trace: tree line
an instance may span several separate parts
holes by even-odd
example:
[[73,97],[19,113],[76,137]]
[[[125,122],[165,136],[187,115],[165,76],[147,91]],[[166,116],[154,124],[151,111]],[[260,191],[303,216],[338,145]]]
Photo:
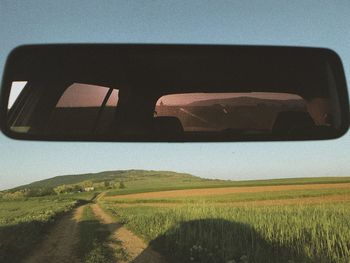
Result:
[[73,193],[77,193],[93,191],[98,191],[112,189],[122,189],[126,188],[125,181],[106,181],[98,182],[88,181],[84,181],[77,184],[66,184],[60,185],[56,187],[49,187],[45,186],[41,187],[34,187],[30,188],[30,187],[18,190],[6,190],[0,192],[0,199],[12,200],[25,198],[28,197],[39,197],[51,195],[56,195]]

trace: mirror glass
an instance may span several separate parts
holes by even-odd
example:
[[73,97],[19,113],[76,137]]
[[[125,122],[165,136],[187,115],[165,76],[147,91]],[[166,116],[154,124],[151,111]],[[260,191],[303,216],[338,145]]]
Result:
[[[339,72],[327,57],[308,53],[296,58],[294,53],[279,51],[278,56],[270,50],[245,49],[245,52],[217,52],[214,48],[208,53],[203,52],[193,53],[189,50],[169,48],[153,54],[142,49],[128,50],[127,58],[114,55],[117,62],[106,57],[105,48],[99,56],[90,57],[79,49],[73,55],[82,58],[80,62],[69,57],[61,57],[61,65],[53,62],[59,52],[50,52],[53,56],[52,60],[34,63],[32,69],[23,70],[14,68],[14,75],[9,77],[6,113],[6,128],[13,137],[40,139],[75,140],[148,141],[230,141],[253,140],[297,140],[337,138],[347,130],[348,111],[343,112],[347,102],[341,94],[346,94],[339,78]],[[43,60],[42,56],[34,56],[30,59]]]
[[[62,93],[54,107],[48,113],[44,110],[35,111],[40,105],[40,85],[25,88],[29,81],[17,81],[12,84],[8,107],[10,118],[10,129],[15,132],[22,133],[70,135],[107,135],[112,137],[113,133],[117,134],[138,133],[142,130],[146,134],[161,134],[183,136],[187,133],[216,134],[224,133],[234,135],[271,135],[286,136],[309,135],[321,131],[326,132],[339,124],[334,121],[332,109],[328,98],[317,97],[307,100],[296,94],[264,92],[236,93],[184,93],[164,95],[158,98],[154,106],[154,113],[148,124],[141,128],[137,123],[123,127],[121,121],[118,128],[117,115],[119,89],[79,83],[70,84]],[[30,93],[31,98],[24,99],[23,91]]]

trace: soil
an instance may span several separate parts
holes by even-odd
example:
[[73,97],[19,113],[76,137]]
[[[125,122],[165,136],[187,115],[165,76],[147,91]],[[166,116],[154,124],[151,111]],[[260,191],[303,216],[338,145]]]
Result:
[[123,199],[125,198],[130,199],[135,199],[158,198],[166,198],[185,197],[202,196],[221,195],[237,193],[249,193],[262,192],[285,191],[291,190],[326,189],[343,189],[350,188],[350,183],[337,183],[335,184],[315,184],[293,185],[264,186],[237,187],[213,188],[195,189],[181,190],[177,190],[154,192],[142,193],[122,195],[117,196],[103,197],[106,199],[114,199],[118,198]]
[[74,247],[78,239],[78,222],[81,217],[83,209],[82,205],[71,212],[65,215],[61,218],[58,221],[53,227],[49,233],[33,252],[24,262],[29,263],[48,263],[46,262],[55,263],[71,263],[80,262],[80,260],[74,256]]
[[113,234],[114,238],[121,242],[122,247],[126,250],[128,255],[128,260],[125,262],[142,263],[161,263],[165,262],[161,255],[150,247],[141,239],[127,229],[121,224],[117,222],[108,214],[97,204],[93,204],[91,207],[95,215],[102,223],[107,225],[109,229]]

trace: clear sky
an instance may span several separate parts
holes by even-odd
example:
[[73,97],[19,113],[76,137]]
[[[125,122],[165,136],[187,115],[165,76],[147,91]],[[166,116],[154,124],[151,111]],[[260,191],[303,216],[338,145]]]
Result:
[[[24,1],[0,0],[0,72],[3,72],[6,56],[15,46],[32,43],[111,43],[199,43],[315,46],[332,48],[342,57],[348,79],[350,79],[350,1],[325,1],[317,0],[283,1],[279,0],[233,1],[76,1],[69,0],[51,1]],[[11,140],[0,134],[0,190],[33,181],[58,175],[133,168],[182,171],[205,177],[216,178],[243,179],[316,176],[350,176],[350,133],[338,140],[315,142],[233,143],[184,143],[180,144],[168,143],[159,144],[151,143],[91,143],[29,142]]]

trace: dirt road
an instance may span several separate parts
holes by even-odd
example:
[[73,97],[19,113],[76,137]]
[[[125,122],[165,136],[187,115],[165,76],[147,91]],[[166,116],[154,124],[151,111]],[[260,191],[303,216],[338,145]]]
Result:
[[78,239],[78,222],[81,216],[83,210],[83,206],[80,206],[68,214],[63,216],[50,231],[47,236],[39,245],[29,257],[23,262],[30,263],[71,263],[80,262],[79,259],[74,256],[74,246]]
[[[32,254],[25,260],[22,262],[29,263],[81,263],[80,259],[76,257],[74,253],[75,245],[79,240],[79,221],[83,212],[84,206],[81,206],[60,218],[40,244],[34,249]],[[91,207],[95,215],[100,221],[102,223],[106,225],[114,238],[120,242],[122,247],[128,253],[128,260],[119,262],[146,263],[165,263],[164,259],[156,252],[145,244],[145,242],[128,230],[121,224],[112,219],[112,217],[103,211],[98,204],[92,204]]]
[[164,263],[165,261],[161,256],[161,255],[145,244],[145,242],[130,231],[114,220],[113,220],[111,216],[104,212],[98,204],[92,204],[91,207],[95,215],[102,223],[107,225],[110,231],[113,232],[113,236],[118,240],[122,242],[123,249],[127,251],[129,258],[127,262],[140,263]]

